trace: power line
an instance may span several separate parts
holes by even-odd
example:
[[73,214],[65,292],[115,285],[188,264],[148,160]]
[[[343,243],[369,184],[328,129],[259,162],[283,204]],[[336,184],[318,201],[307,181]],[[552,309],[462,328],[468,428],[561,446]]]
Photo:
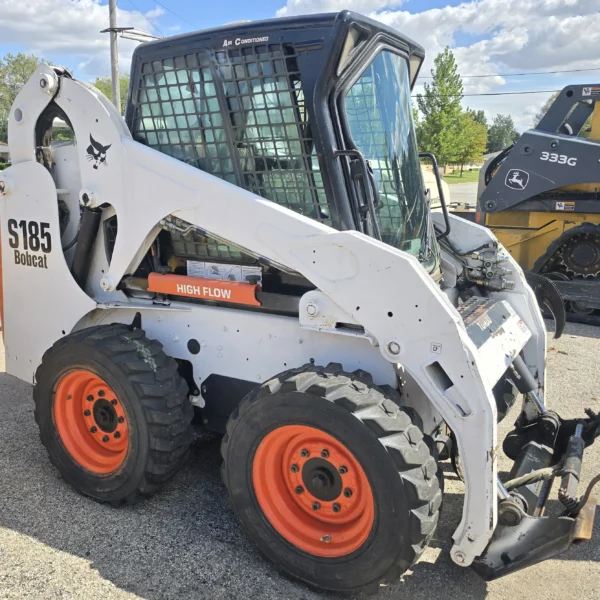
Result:
[[[533,75],[545,75],[550,74],[571,73],[595,71],[600,70],[600,66],[596,68],[575,69],[565,70],[531,72],[511,73],[502,73],[482,75],[466,75],[460,77],[462,78],[479,78],[502,77],[511,77]],[[433,79],[433,76],[424,76],[419,79]]]
[[[518,95],[530,94],[547,93],[557,93],[563,90],[534,90],[532,91],[526,91],[504,92],[477,93],[468,94],[444,94],[438,95],[441,97],[465,97],[488,96]],[[422,94],[412,95],[412,97],[422,96]]]
[[175,12],[157,0],[154,0],[155,3],[170,13],[184,22],[188,24],[193,28],[196,29],[196,26],[188,20]]
[[134,0],[128,0],[129,2],[133,7],[150,25],[152,27],[162,36],[164,37],[164,34],[159,30],[157,26],[152,23],[141,10],[137,7],[133,1]]

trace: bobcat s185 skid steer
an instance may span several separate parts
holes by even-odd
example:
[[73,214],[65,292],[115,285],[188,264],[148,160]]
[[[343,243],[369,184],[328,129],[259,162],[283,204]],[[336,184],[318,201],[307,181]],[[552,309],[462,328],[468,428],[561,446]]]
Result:
[[[489,230],[443,212],[431,214],[422,181],[409,96],[425,54],[422,48],[399,33],[353,13],[344,13],[234,25],[145,44],[135,53],[126,123],[100,91],[51,66],[41,65],[22,90],[10,111],[9,136],[12,165],[0,175],[3,321],[7,372],[34,384],[35,411],[43,443],[63,478],[81,493],[111,504],[134,502],[158,490],[179,469],[193,437],[193,412],[203,427],[222,433],[223,480],[244,530],[266,556],[292,576],[330,590],[352,590],[395,580],[417,560],[436,529],[442,501],[442,476],[437,462],[449,454],[459,459],[466,486],[462,518],[453,535],[452,560],[491,579],[550,557],[591,536],[595,504],[578,482],[585,448],[598,434],[598,416],[565,421],[545,405],[545,327],[535,298],[518,266]],[[497,479],[497,423],[519,395],[524,394],[523,409],[503,448],[515,462],[508,482]],[[75,143],[51,144],[52,124],[57,117],[73,128]],[[544,510],[553,479],[559,478],[563,514],[546,516]]]

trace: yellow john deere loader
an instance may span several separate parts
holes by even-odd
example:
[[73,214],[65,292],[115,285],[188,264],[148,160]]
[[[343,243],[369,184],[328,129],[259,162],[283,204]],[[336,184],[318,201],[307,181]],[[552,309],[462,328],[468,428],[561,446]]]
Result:
[[[596,501],[578,484],[585,451],[600,432],[600,417],[591,411],[582,419],[563,419],[546,405],[546,332],[538,303],[520,268],[489,230],[446,213],[431,211],[422,180],[410,95],[425,55],[421,47],[400,33],[352,12],[230,25],[144,44],[134,54],[126,121],[98,90],[47,64],[41,64],[15,100],[8,123],[12,166],[0,174],[1,306],[7,372],[34,384],[35,415],[44,447],[65,482],[84,495],[115,505],[139,501],[161,489],[180,469],[197,427],[222,434],[223,490],[246,533],[277,566],[296,578],[332,590],[349,591],[394,581],[420,557],[436,530],[443,498],[442,459],[459,457],[465,482],[464,506],[450,552],[453,561],[491,580],[546,559],[591,536]],[[522,393],[523,402],[515,428],[502,445],[514,464],[507,478],[497,477],[498,422]],[[73,128],[74,142],[52,144],[52,124],[56,118]],[[561,514],[544,513],[553,481],[560,481]]]
[[[565,86],[536,128],[525,132],[516,143],[488,161],[481,171],[478,192],[477,221],[490,227],[501,243],[529,275],[532,283],[547,302],[552,295],[550,287],[540,276],[552,281],[564,301],[569,319],[597,324],[600,318],[600,84]],[[591,119],[590,139],[578,137],[583,127]],[[560,322],[557,301],[551,309]]]

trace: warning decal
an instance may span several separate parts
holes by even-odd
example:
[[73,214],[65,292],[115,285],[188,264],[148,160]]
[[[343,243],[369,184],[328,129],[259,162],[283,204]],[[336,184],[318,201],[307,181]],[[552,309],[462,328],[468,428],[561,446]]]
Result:
[[556,204],[556,210],[559,211],[574,211],[575,209],[575,202],[570,201],[572,202],[557,201]]
[[586,97],[599,96],[600,96],[600,87],[585,87],[583,88],[582,89],[582,96]]

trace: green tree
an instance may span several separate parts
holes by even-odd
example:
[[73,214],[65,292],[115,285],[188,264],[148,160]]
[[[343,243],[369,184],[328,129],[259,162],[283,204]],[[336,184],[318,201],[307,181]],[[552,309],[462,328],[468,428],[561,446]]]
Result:
[[477,120],[477,114],[473,111],[468,110],[461,115],[460,126],[459,144],[456,159],[461,166],[460,176],[462,177],[464,165],[472,163],[481,159],[486,149],[487,139],[488,134],[486,125]]
[[508,115],[497,114],[493,121],[492,125],[488,128],[487,153],[498,152],[511,145],[519,138],[519,134],[516,130],[512,117]]
[[466,112],[472,115],[473,119],[478,123],[482,124],[486,129],[487,132],[488,125],[487,120],[485,116],[485,112],[482,110],[473,110],[467,107]]
[[460,120],[462,111],[461,102],[463,95],[463,86],[452,51],[447,46],[444,51],[438,54],[434,61],[434,67],[431,71],[433,80],[431,84],[424,83],[424,93],[417,96],[417,103],[422,119],[417,128],[418,142],[421,150],[433,152],[442,167],[456,158],[459,147]]
[[28,56],[22,53],[14,55],[10,53],[0,59],[0,141],[7,141],[7,134],[8,118],[11,107],[15,99],[21,88],[31,76],[40,62],[40,59],[32,55]]
[[[103,93],[107,98],[112,99],[112,80],[110,76],[105,76],[99,77],[92,84]],[[119,83],[120,83],[121,109],[124,115],[129,85],[129,75],[121,75]]]

